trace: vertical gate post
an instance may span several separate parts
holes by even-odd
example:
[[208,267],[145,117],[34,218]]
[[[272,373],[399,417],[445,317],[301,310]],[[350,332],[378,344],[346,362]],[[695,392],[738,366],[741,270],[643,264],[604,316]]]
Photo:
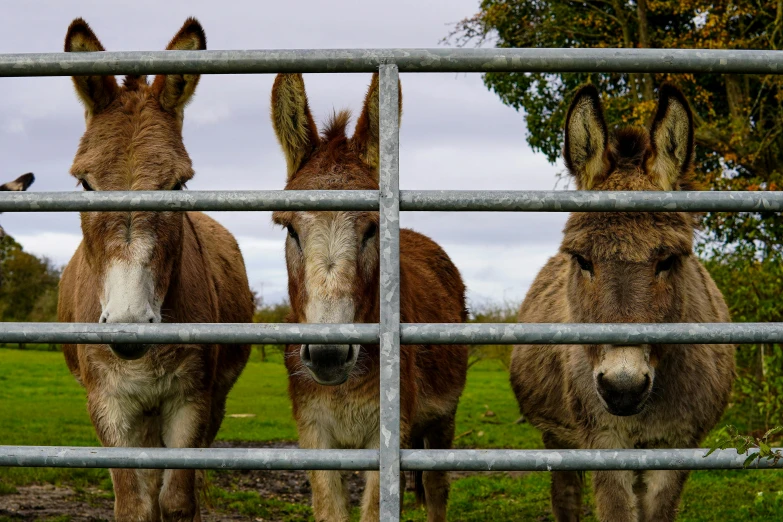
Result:
[[399,72],[396,64],[385,64],[380,66],[379,78],[380,130],[380,298],[380,512],[380,521],[399,521],[401,502],[400,479],[400,311],[399,236]]

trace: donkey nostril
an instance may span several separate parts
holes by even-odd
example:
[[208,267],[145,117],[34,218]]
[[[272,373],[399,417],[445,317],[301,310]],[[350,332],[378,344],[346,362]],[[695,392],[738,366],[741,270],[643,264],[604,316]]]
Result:
[[107,321],[107,317],[108,316],[105,315],[101,316],[99,322],[102,323],[106,323]]
[[150,323],[154,323],[154,317],[150,317],[148,321]]
[[604,382],[604,373],[599,373],[596,378],[597,382],[600,386],[602,386],[604,385],[603,380]]
[[301,357],[304,361],[309,362],[310,362],[311,358],[311,356],[308,344],[304,344],[301,353]]
[[651,382],[651,380],[649,374],[645,374],[645,380],[644,385],[642,389],[645,390],[650,386]]
[[354,355],[354,345],[350,344],[347,346],[349,346],[344,363],[346,363],[352,360]]

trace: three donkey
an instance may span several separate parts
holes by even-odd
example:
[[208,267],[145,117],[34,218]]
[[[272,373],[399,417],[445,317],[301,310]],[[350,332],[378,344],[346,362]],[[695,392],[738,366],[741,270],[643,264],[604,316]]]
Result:
[[[562,347],[517,346],[512,357],[511,380],[522,411],[542,432],[547,448],[695,447],[718,420],[727,403],[734,375],[734,346],[585,346]],[[252,322],[253,303],[240,250],[230,233],[206,215],[195,212],[82,212],[83,241],[62,274],[58,312],[59,321],[117,323]],[[722,296],[691,250],[697,218],[685,213],[575,213],[569,218],[560,252],[542,269],[520,310],[520,322],[725,322],[730,318]],[[67,367],[86,389],[89,413],[102,444],[109,446],[164,447],[208,447],[222,423],[227,395],[246,364],[251,347],[223,345],[112,345],[65,345]],[[85,190],[182,190],[194,172],[182,139],[184,108],[196,90],[199,74],[158,75],[150,84],[144,76],[127,76],[121,86],[112,76],[74,76],[74,86],[85,107],[86,128],[70,171]],[[292,323],[376,323],[379,318],[379,249],[377,212],[277,212],[272,219],[288,231],[285,248]],[[588,86],[578,93],[567,116],[565,161],[580,190],[679,190],[692,188],[693,118],[683,95],[664,85],[652,130],[627,129],[610,135],[595,88]],[[379,351],[376,345],[308,345],[286,346],[289,391],[302,448],[379,448]],[[279,74],[272,89],[272,122],[287,162],[286,190],[378,190],[379,144],[378,76],[374,74],[352,137],[347,135],[348,112],[337,113],[320,133],[309,108],[302,75]],[[453,440],[456,409],[466,381],[468,350],[465,346],[401,346],[401,444],[406,448],[449,449]],[[456,267],[435,241],[405,228],[400,232],[401,322],[458,323],[466,321],[465,287]],[[191,470],[116,470],[112,472],[117,520],[200,520],[197,473]],[[596,472],[594,486],[600,520],[673,520],[687,472],[678,471]],[[338,471],[312,471],[313,509],[317,521],[348,521],[347,485]],[[555,471],[552,483],[552,505],[558,521],[580,519],[582,474]],[[430,471],[415,475],[417,497],[426,504],[429,522],[445,521],[449,484],[446,472]],[[78,18],[70,25],[65,42],[66,52],[95,52],[105,50],[86,22]],[[195,19],[188,19],[166,49],[205,50],[206,34]],[[379,472],[367,472],[361,520],[378,520]]]

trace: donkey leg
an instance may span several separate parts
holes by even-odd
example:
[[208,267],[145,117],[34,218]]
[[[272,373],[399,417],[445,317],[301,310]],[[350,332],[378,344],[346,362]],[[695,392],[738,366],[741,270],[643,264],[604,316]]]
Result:
[[583,484],[583,473],[572,471],[567,472],[559,471],[552,472],[551,493],[551,500],[554,517],[559,522],[579,522],[581,515],[582,498]]
[[[428,522],[446,522],[447,508],[450,489],[450,481],[448,471],[424,471],[422,475]],[[425,449],[451,449],[456,425],[453,415],[439,422],[432,423],[424,432]]]
[[[88,399],[88,411],[102,445],[108,447],[157,447],[161,446],[157,421],[144,416],[135,402],[115,397],[89,394]],[[157,497],[161,482],[161,470],[127,469],[110,469],[115,497],[114,512],[116,520],[130,520],[146,522],[157,522],[160,516],[157,501]]]
[[361,522],[375,522],[379,521],[380,513],[379,514],[380,505],[380,473],[377,471],[367,471],[365,474],[365,487],[362,499],[362,511]]
[[[179,399],[164,403],[162,410],[163,424],[162,428],[163,442],[167,448],[197,448],[203,446],[203,439],[209,421],[208,398],[204,398],[200,401],[183,402]],[[164,471],[163,486],[160,492],[159,501],[162,518],[165,522],[198,522],[201,518],[199,509],[196,470],[169,469]]]
[[[347,522],[349,518],[348,494],[345,483],[339,471],[327,470],[307,471],[312,490],[312,498],[313,512],[316,522]],[[320,429],[317,424],[306,422],[298,422],[299,442],[300,447],[304,449],[331,449],[336,446],[326,430]]]
[[645,471],[642,476],[646,488],[641,499],[643,517],[643,522],[671,522],[675,520],[682,491],[689,472],[680,470],[673,471],[663,470]]
[[[554,471],[551,478],[551,503],[554,516],[558,522],[579,522],[581,515],[583,484],[583,472],[570,472]],[[561,449],[569,447],[560,442],[549,433],[543,433],[543,441],[547,449]]]
[[349,511],[347,495],[344,482],[339,471],[327,470],[316,470],[308,472],[313,494],[313,511],[316,522],[349,522]]
[[618,521],[631,522],[638,522],[638,514],[637,501],[633,491],[635,476],[633,471],[598,471],[593,473],[593,487],[595,495],[597,518],[602,522],[614,522]]

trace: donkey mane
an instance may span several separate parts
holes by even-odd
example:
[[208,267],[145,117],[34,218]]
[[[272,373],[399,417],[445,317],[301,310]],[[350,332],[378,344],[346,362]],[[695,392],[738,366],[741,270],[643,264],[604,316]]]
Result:
[[[646,171],[647,167],[647,162],[653,152],[649,131],[641,127],[629,126],[616,130],[611,137],[609,149],[610,158],[614,167],[618,170],[631,170],[638,169]],[[693,170],[691,167],[679,177],[675,190],[693,191],[704,190],[703,184],[696,180]]]
[[123,80],[123,87],[128,91],[137,91],[143,86],[147,87],[148,85],[146,75],[126,75]]
[[348,140],[346,130],[351,118],[351,111],[345,109],[338,112],[333,112],[327,120],[324,129],[321,134],[321,138],[324,140],[324,144],[328,147],[341,144]]
[[625,127],[616,132],[613,137],[611,146],[612,158],[618,167],[622,168],[633,167],[642,167],[646,158],[651,150],[649,135],[644,129],[636,127]]

